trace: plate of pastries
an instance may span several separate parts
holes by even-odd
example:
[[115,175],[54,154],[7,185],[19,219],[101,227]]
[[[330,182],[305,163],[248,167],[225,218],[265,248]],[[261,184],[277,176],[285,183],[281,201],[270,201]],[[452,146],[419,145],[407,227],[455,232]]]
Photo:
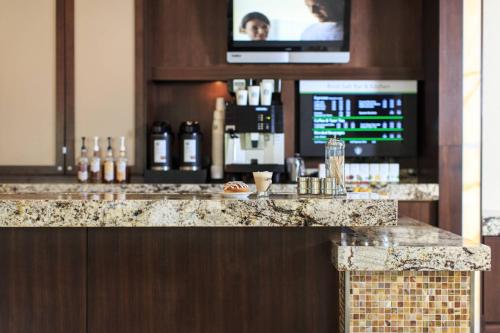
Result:
[[223,189],[222,196],[230,198],[243,199],[248,198],[248,196],[252,193],[248,185],[245,183],[241,181],[232,181],[225,183]]

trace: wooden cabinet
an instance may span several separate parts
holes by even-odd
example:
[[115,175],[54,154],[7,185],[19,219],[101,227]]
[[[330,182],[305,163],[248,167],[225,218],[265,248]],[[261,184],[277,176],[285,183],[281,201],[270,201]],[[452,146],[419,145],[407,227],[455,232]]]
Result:
[[0,231],[0,332],[73,333],[81,333],[86,332],[86,230],[82,229],[9,228]]
[[400,217],[409,217],[417,220],[423,222],[427,223],[434,226],[437,226],[438,214],[438,201],[399,201],[398,206],[398,212]]
[[310,332],[325,333],[336,332],[338,328],[338,274],[331,264],[330,254],[331,242],[335,234],[334,229],[328,228],[311,229],[277,228],[179,228],[108,229],[89,229],[88,258],[88,331],[93,333],[110,332],[189,332],[193,333],[258,332]]
[[490,333],[500,333],[500,237],[496,236],[489,237],[484,237],[484,243],[491,247],[492,257],[492,270],[489,272],[484,272],[483,299],[483,315],[485,331],[483,332]]

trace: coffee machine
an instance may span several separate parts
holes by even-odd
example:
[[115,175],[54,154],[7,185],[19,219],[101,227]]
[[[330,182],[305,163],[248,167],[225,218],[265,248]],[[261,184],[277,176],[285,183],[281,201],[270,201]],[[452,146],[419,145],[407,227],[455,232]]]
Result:
[[285,149],[283,119],[283,108],[281,104],[274,104],[267,106],[233,105],[229,105],[226,110],[225,120],[224,147],[224,172],[235,174],[250,173],[256,171],[271,171],[279,174],[284,172],[284,153]]

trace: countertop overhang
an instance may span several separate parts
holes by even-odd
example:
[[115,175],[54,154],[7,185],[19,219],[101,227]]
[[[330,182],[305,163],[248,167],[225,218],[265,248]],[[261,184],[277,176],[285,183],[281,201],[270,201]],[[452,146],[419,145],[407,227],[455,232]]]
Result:
[[0,195],[0,227],[175,227],[183,227],[200,226],[205,227],[256,226],[277,227],[328,226],[332,227],[347,226],[382,226],[395,225],[397,221],[397,201],[390,199],[371,199],[365,195],[361,196],[353,194],[343,199],[321,196],[299,196],[295,194],[272,194],[267,198],[250,198],[245,200],[229,199],[218,194],[202,193],[164,194],[118,193],[99,194],[67,193],[12,193]]
[[491,251],[488,246],[473,242],[451,233],[408,218],[401,218],[396,226],[388,227],[356,227],[343,229],[339,240],[332,241],[332,261],[336,269],[340,271],[483,271],[491,269]]

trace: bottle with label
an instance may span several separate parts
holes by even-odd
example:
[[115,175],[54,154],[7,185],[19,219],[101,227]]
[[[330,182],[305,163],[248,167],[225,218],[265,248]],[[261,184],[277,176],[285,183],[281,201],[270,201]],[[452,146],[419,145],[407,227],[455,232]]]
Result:
[[127,180],[127,164],[128,160],[126,156],[126,154],[125,137],[123,136],[121,137],[120,138],[120,146],[119,155],[117,159],[116,160],[116,182],[119,183],[125,183]]
[[151,170],[160,171],[167,171],[171,169],[172,165],[172,148],[173,136],[170,125],[162,121],[154,122],[152,128],[150,132],[149,143],[150,150],[149,159],[149,166]]
[[115,178],[114,171],[114,159],[113,155],[112,140],[110,136],[106,139],[108,140],[108,144],[104,161],[104,182],[107,183],[113,183]]
[[97,137],[94,137],[94,141],[93,156],[91,157],[90,166],[90,178],[91,182],[96,183],[97,183],[101,182],[102,177],[101,170],[101,160],[100,156],[99,137],[95,136]]
[[202,140],[202,136],[199,123],[196,121],[186,121],[181,124],[179,132],[180,158],[180,170],[192,171],[196,171],[201,169],[202,165],[201,146]]
[[87,154],[87,149],[85,143],[85,137],[82,137],[82,143],[80,156],[78,162],[77,178],[80,183],[87,183],[89,179],[89,160]]

